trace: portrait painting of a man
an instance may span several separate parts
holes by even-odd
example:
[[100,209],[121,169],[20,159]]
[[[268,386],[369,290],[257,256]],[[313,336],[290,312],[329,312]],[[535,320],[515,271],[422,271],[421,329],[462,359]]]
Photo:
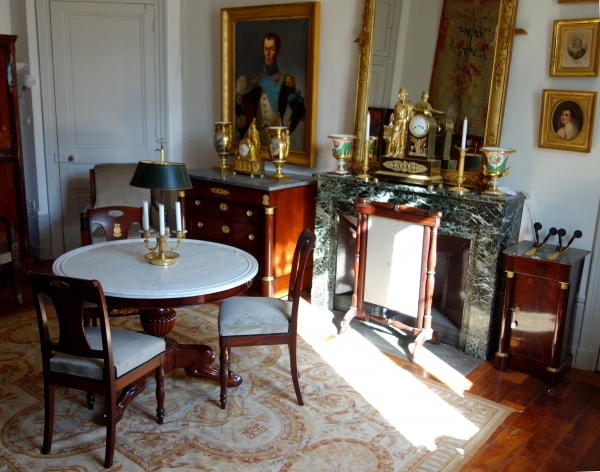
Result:
[[290,133],[290,149],[303,151],[305,148],[305,129],[304,122],[306,108],[304,92],[307,78],[308,19],[290,19],[286,20],[237,22],[235,26],[235,42],[236,46],[235,63],[235,142],[245,138],[252,120],[256,118],[256,127],[259,133],[261,146],[267,146],[269,141],[268,128],[272,126],[288,126]]
[[578,28],[576,29],[566,29],[563,38],[563,51],[561,63],[561,67],[566,68],[582,68],[589,67],[591,58],[591,54],[589,52],[593,35],[593,31],[592,28]]

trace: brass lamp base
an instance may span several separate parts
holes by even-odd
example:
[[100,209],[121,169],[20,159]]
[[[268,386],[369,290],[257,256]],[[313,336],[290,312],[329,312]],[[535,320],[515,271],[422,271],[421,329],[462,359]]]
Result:
[[179,256],[179,254],[175,252],[168,251],[160,253],[154,252],[147,253],[144,257],[148,260],[150,264],[157,266],[164,266],[173,265],[175,261]]

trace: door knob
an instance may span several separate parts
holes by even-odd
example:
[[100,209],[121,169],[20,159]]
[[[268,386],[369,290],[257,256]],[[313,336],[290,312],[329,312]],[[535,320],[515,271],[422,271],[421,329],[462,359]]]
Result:
[[75,156],[73,155],[69,155],[68,157],[68,161],[73,161],[75,158]]

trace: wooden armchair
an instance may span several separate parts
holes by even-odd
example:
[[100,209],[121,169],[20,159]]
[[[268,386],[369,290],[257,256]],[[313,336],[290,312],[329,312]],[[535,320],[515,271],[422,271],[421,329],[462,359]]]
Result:
[[[104,467],[108,468],[112,466],[116,436],[116,425],[122,414],[117,405],[117,391],[133,383],[144,388],[147,375],[154,374],[156,378],[157,422],[162,425],[164,416],[164,361],[165,341],[160,338],[140,333],[110,328],[103,290],[99,282],[31,272],[29,278],[33,293],[39,327],[44,383],[45,417],[42,453],[49,454],[51,450],[54,418],[54,387],[58,386],[88,391],[88,407],[93,408],[93,393],[100,393],[106,396],[107,414],[107,433]],[[51,300],[57,314],[59,331],[58,342],[50,339],[44,295]],[[100,327],[84,327],[83,306],[85,302],[96,304],[100,313]]]
[[[135,187],[128,185],[138,164],[106,164],[96,165],[90,172],[90,205],[88,209],[96,209],[108,207],[128,207],[137,209],[141,207],[144,200],[152,201],[150,190]],[[81,236],[82,246],[91,244],[91,238],[96,242],[105,241],[105,231],[89,224],[87,211],[81,214]],[[132,238],[141,237],[139,231],[141,225],[135,224],[131,226],[124,238]],[[134,222],[141,223],[141,218]]]
[[[354,290],[351,307],[344,317],[339,334],[344,333],[355,316],[367,320],[373,320],[401,330],[407,330],[413,333],[416,337],[411,360],[414,361],[418,350],[427,339],[438,343],[437,334],[432,328],[432,303],[435,279],[437,229],[440,225],[442,213],[430,210],[425,210],[389,203],[376,203],[359,197],[356,208],[358,219],[356,241],[356,253],[354,265]],[[367,313],[364,306],[365,302],[385,307],[398,312],[407,323]]]
[[5,227],[7,244],[6,246],[0,246],[0,274],[6,274],[12,283],[16,302],[19,305],[23,303],[22,297],[21,286],[20,259],[20,254],[19,243],[14,226],[11,220],[7,217],[0,215],[0,223]]

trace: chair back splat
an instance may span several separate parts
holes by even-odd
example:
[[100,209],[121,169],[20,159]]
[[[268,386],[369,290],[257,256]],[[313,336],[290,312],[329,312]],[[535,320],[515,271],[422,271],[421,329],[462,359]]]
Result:
[[[87,209],[87,222],[88,240],[89,244],[93,244],[95,230],[97,225],[102,227],[106,241],[122,240],[131,237],[130,232],[132,226],[135,222],[141,224],[143,217],[143,207],[115,206],[108,206],[110,207],[93,208]],[[133,236],[141,237],[141,233]]]
[[225,300],[221,305],[219,312],[220,376],[221,388],[221,408],[226,409],[228,380],[232,374],[230,370],[230,347],[287,344],[289,349],[292,379],[299,406],[303,404],[299,383],[296,356],[297,324],[303,276],[310,256],[315,246],[315,234],[306,228],[298,239],[294,253],[287,300],[267,297],[235,297]]
[[[45,408],[45,421],[42,453],[47,455],[51,451],[54,417],[54,385],[87,391],[88,407],[93,408],[94,400],[93,393],[100,393],[106,396],[107,437],[104,467],[112,467],[116,435],[116,424],[123,414],[123,404],[116,396],[117,391],[134,384],[139,387],[136,394],[144,388],[147,374],[154,374],[157,381],[157,421],[162,424],[164,416],[164,359],[165,343],[163,339],[140,333],[110,328],[104,294],[100,283],[95,280],[85,280],[32,272],[28,275],[34,298],[39,329],[43,369]],[[50,299],[54,307],[58,321],[59,335],[57,340],[50,339],[45,297]],[[100,327],[86,327],[84,321],[84,303],[94,305]]]

